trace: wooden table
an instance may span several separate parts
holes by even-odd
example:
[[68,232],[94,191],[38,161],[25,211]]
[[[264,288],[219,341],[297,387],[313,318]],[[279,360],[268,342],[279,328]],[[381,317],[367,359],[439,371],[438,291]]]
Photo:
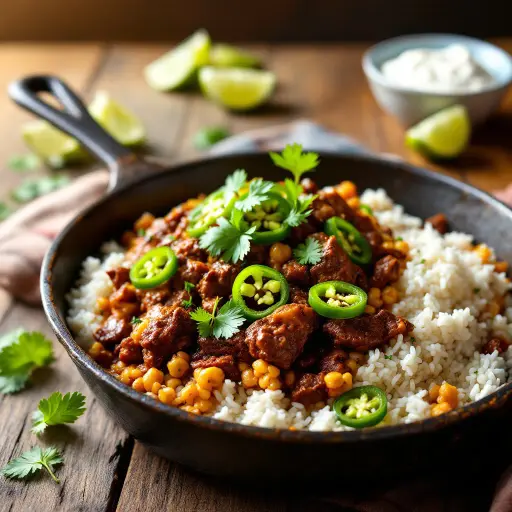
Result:
[[[95,91],[105,89],[118,101],[130,107],[142,120],[147,128],[152,154],[174,161],[197,156],[191,142],[192,134],[205,125],[222,124],[237,132],[299,118],[308,118],[358,139],[374,151],[395,153],[416,164],[431,166],[403,146],[404,133],[397,123],[378,108],[368,88],[361,69],[361,56],[367,45],[285,46],[259,46],[254,48],[279,78],[279,87],[273,104],[257,114],[230,115],[197,94],[160,94],[148,88],[141,74],[142,67],[166,50],[167,46],[127,45],[5,45],[0,46],[0,88],[3,92],[12,79],[31,73],[51,73],[62,77],[86,98],[91,98]],[[16,395],[0,397],[0,467],[36,442],[30,431],[30,415],[40,399],[54,391],[81,391],[88,396],[87,413],[72,428],[54,428],[42,441],[56,443],[64,450],[65,464],[59,471],[62,484],[56,485],[48,478],[37,479],[29,484],[0,480],[0,511],[112,511],[132,512],[158,510],[230,512],[241,511],[319,510],[318,503],[297,502],[294,498],[242,490],[228,483],[224,486],[154,456],[120,429],[105,413],[84,384],[63,349],[55,342],[56,361],[51,368],[36,373],[33,386]],[[490,191],[512,182],[512,93],[499,116],[478,132],[468,153],[455,164],[437,169]],[[3,93],[0,99],[0,161],[5,163],[9,156],[26,151],[20,137],[20,126],[31,117],[15,107]],[[14,302],[0,291],[0,334],[22,325],[26,329],[41,330],[54,339],[42,311]],[[25,177],[1,167],[0,201],[8,197],[9,191]],[[499,44],[512,52],[512,40],[500,40]]]

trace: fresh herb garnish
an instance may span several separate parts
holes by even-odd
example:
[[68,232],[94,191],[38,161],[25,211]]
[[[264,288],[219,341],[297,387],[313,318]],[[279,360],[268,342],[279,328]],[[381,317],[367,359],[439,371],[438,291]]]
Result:
[[237,169],[230,175],[226,179],[224,187],[224,193],[226,205],[234,196],[238,194],[241,189],[245,186],[247,179],[247,172],[243,169]]
[[423,264],[427,261],[425,259],[421,259],[420,263]]
[[208,250],[212,256],[219,256],[226,261],[231,261],[235,263],[242,260],[250,250],[250,242],[252,239],[252,235],[256,229],[256,225],[245,230],[241,221],[243,214],[238,210],[233,210],[231,222],[224,218],[218,219],[218,225],[214,227],[209,228],[200,238],[199,244],[201,248]]
[[11,214],[11,210],[4,202],[0,202],[0,221],[4,220]]
[[247,196],[243,199],[239,200],[235,203],[235,207],[243,212],[249,212],[256,206],[261,204],[265,201],[269,199],[268,193],[274,188],[274,182],[266,181],[260,178],[257,178],[250,182]]
[[415,343],[416,340],[414,336],[413,338],[411,335],[410,340],[410,342],[413,343]]
[[0,393],[13,393],[19,391],[25,387],[32,372],[37,368],[47,365],[53,361],[53,352],[52,343],[42,334],[38,332],[26,332],[18,330],[16,334],[12,333],[2,338],[0,345]]
[[32,171],[36,169],[41,166],[41,161],[37,155],[30,153],[22,155],[14,155],[8,159],[7,166],[12,170],[18,172]]
[[47,176],[40,179],[32,180],[27,180],[25,181],[11,192],[12,198],[19,203],[26,203],[40,196],[44,195],[60,188],[68,184],[70,181],[68,177],[62,174],[56,174],[52,176]]
[[210,148],[213,145],[230,136],[230,132],[226,128],[219,126],[213,126],[211,127],[206,127],[201,129],[194,135],[193,142],[196,149],[202,150]]
[[187,281],[184,282],[184,287],[185,291],[190,293],[195,287],[196,286],[192,283]]
[[200,337],[230,338],[239,331],[245,320],[242,309],[231,300],[225,304],[217,311],[219,298],[217,296],[213,309],[212,314],[202,308],[198,308],[194,311],[190,313],[190,317],[199,324],[197,326]]
[[33,423],[32,432],[37,435],[41,434],[45,431],[46,427],[68,423],[74,423],[85,411],[85,396],[78,392],[68,393],[63,396],[60,392],[55,392],[46,399],[42,399],[39,403],[38,408],[32,415]]
[[35,446],[18,457],[8,462],[6,466],[2,469],[2,473],[6,478],[20,479],[24,479],[29,477],[44,468],[45,468],[56,483],[59,483],[59,480],[54,473],[54,467],[63,463],[63,459],[58,449],[54,447],[43,448]]
[[384,355],[384,358],[388,360],[392,360],[392,355]]
[[295,179],[295,183],[299,183],[301,177],[304,173],[312,171],[318,166],[318,154],[311,152],[302,152],[303,147],[299,144],[292,144],[285,147],[281,154],[273,152],[269,153],[275,165],[291,172]]
[[139,317],[133,316],[131,320],[131,324],[134,325],[138,325],[142,323],[142,321]]
[[306,219],[313,211],[309,208],[317,196],[311,195],[300,196],[297,201],[294,207],[293,207],[285,221],[288,225],[292,227],[296,227],[303,223]]
[[309,264],[314,265],[320,261],[322,257],[322,248],[320,243],[315,239],[311,238],[307,238],[304,243],[299,245],[294,249],[293,254],[295,258],[300,264],[305,265]]
[[394,240],[399,241],[403,241],[403,238],[402,237],[398,237]]
[[187,281],[185,281],[184,284],[184,289],[187,293],[191,294],[190,295],[188,300],[183,300],[182,303],[183,307],[187,308],[186,309],[190,308],[193,304],[193,299],[191,293],[195,286],[194,284]]

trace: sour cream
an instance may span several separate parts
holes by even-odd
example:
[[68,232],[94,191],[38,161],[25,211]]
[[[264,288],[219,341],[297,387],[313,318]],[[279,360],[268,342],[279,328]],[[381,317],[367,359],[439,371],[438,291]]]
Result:
[[439,50],[427,49],[414,49],[405,51],[396,58],[388,61],[382,65],[381,72],[389,82],[421,91],[445,93],[477,92],[495,82],[494,78],[474,59],[466,47],[459,44],[455,44]]

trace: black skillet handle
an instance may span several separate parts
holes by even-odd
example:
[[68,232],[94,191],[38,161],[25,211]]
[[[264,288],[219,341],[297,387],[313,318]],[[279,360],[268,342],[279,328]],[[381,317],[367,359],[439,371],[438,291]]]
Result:
[[[133,180],[137,174],[162,169],[158,165],[147,162],[119,143],[109,134],[91,117],[82,101],[78,97],[63,81],[53,76],[40,75],[42,76],[29,76],[13,82],[9,86],[8,91],[9,95],[17,104],[41,118],[45,119],[59,129],[74,137],[90,151],[108,166],[110,173],[109,191],[114,189],[125,183]],[[40,93],[48,93],[59,101],[62,106],[62,110],[55,108],[40,97]]]

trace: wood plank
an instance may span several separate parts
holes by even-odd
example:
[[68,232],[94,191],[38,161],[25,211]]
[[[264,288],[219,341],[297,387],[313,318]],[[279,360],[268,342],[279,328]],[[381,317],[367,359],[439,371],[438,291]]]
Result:
[[[110,500],[117,499],[116,478],[124,445],[130,450],[129,436],[114,424],[95,400],[62,347],[56,342],[42,311],[13,303],[3,291],[0,296],[0,332],[4,333],[20,326],[28,330],[40,330],[53,340],[56,360],[51,367],[34,373],[32,386],[16,395],[0,396],[0,429],[2,433],[0,441],[0,468],[10,459],[36,444],[55,444],[64,451],[65,464],[58,472],[62,484],[57,485],[47,477],[37,478],[29,483],[10,481],[0,478],[0,510],[18,511],[47,510],[105,510]],[[11,80],[30,73],[51,73],[61,76],[79,91],[85,92],[102,58],[102,49],[97,45],[5,45],[0,48],[0,86],[3,91]],[[63,392],[80,391],[87,396],[87,411],[77,424],[67,428],[53,428],[38,441],[30,432],[30,414],[35,410],[40,399],[57,390]],[[2,95],[0,99],[0,108],[3,114],[0,120],[0,134],[2,141],[0,148],[0,159],[4,162],[11,153],[24,151],[19,132],[22,123],[31,118]],[[25,177],[7,170],[2,166],[1,176],[3,196]]]

